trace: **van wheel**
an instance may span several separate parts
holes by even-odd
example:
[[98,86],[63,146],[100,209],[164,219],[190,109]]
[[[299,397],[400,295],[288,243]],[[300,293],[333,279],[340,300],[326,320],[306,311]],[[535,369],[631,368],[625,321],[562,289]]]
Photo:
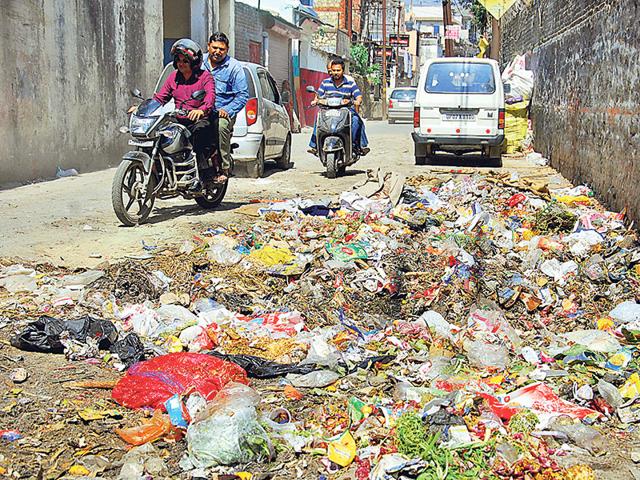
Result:
[[264,174],[264,166],[265,158],[264,160],[265,152],[265,143],[263,138],[256,156],[256,161],[250,164],[247,168],[247,173],[250,178],[261,178]]
[[427,165],[427,157],[425,156],[415,156],[415,165],[424,166],[422,165]]
[[389,119],[388,122],[390,124],[394,124],[397,122],[393,119]]
[[489,166],[493,167],[500,168],[503,166],[502,157],[500,156],[498,157],[490,157],[489,160]]

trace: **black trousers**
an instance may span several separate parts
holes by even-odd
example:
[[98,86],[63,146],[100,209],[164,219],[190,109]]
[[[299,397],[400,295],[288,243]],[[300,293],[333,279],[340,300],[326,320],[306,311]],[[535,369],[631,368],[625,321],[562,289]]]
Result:
[[195,122],[187,119],[178,119],[180,123],[188,128],[192,135],[191,142],[195,152],[201,170],[211,167],[209,164],[209,158],[213,152],[218,146],[218,120],[217,111]]

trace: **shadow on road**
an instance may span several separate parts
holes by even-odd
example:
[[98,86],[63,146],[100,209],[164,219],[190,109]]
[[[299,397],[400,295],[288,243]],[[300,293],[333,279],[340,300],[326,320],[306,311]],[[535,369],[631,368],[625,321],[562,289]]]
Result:
[[429,158],[427,166],[447,166],[470,167],[496,168],[498,166],[490,160],[488,158],[478,154],[467,154],[460,156],[452,154],[439,154]]
[[234,210],[247,204],[243,202],[225,202],[223,201],[217,208],[208,210],[202,208],[194,202],[193,204],[175,205],[164,207],[155,207],[149,219],[144,223],[152,224],[156,224],[177,218],[183,216],[188,216],[192,217],[197,216],[202,216],[218,212]]

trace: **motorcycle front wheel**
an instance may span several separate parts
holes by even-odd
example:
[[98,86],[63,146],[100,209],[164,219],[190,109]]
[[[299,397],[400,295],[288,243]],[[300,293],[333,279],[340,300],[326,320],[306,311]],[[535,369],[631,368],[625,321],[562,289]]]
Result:
[[116,171],[112,184],[112,205],[117,218],[126,226],[135,226],[147,220],[153,208],[155,200],[155,196],[149,195],[155,188],[156,184],[156,180],[153,175],[149,182],[148,188],[145,192],[144,183],[144,168],[140,162],[128,160],[123,160]]
[[326,174],[327,178],[334,179],[337,177],[338,171],[338,165],[337,154],[334,152],[326,154]]
[[223,184],[216,184],[211,187],[207,187],[207,192],[205,196],[194,198],[199,206],[205,209],[211,209],[215,208],[220,205],[226,193],[228,185],[228,180]]

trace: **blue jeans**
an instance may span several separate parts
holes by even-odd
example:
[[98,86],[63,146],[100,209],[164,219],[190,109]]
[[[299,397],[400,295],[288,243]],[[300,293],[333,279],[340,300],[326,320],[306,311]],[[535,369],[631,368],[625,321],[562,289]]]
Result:
[[[356,149],[364,148],[368,146],[368,140],[365,129],[364,124],[360,116],[354,113],[352,115],[352,140],[353,144]],[[310,148],[317,149],[317,120],[314,124],[314,129],[309,144]]]

